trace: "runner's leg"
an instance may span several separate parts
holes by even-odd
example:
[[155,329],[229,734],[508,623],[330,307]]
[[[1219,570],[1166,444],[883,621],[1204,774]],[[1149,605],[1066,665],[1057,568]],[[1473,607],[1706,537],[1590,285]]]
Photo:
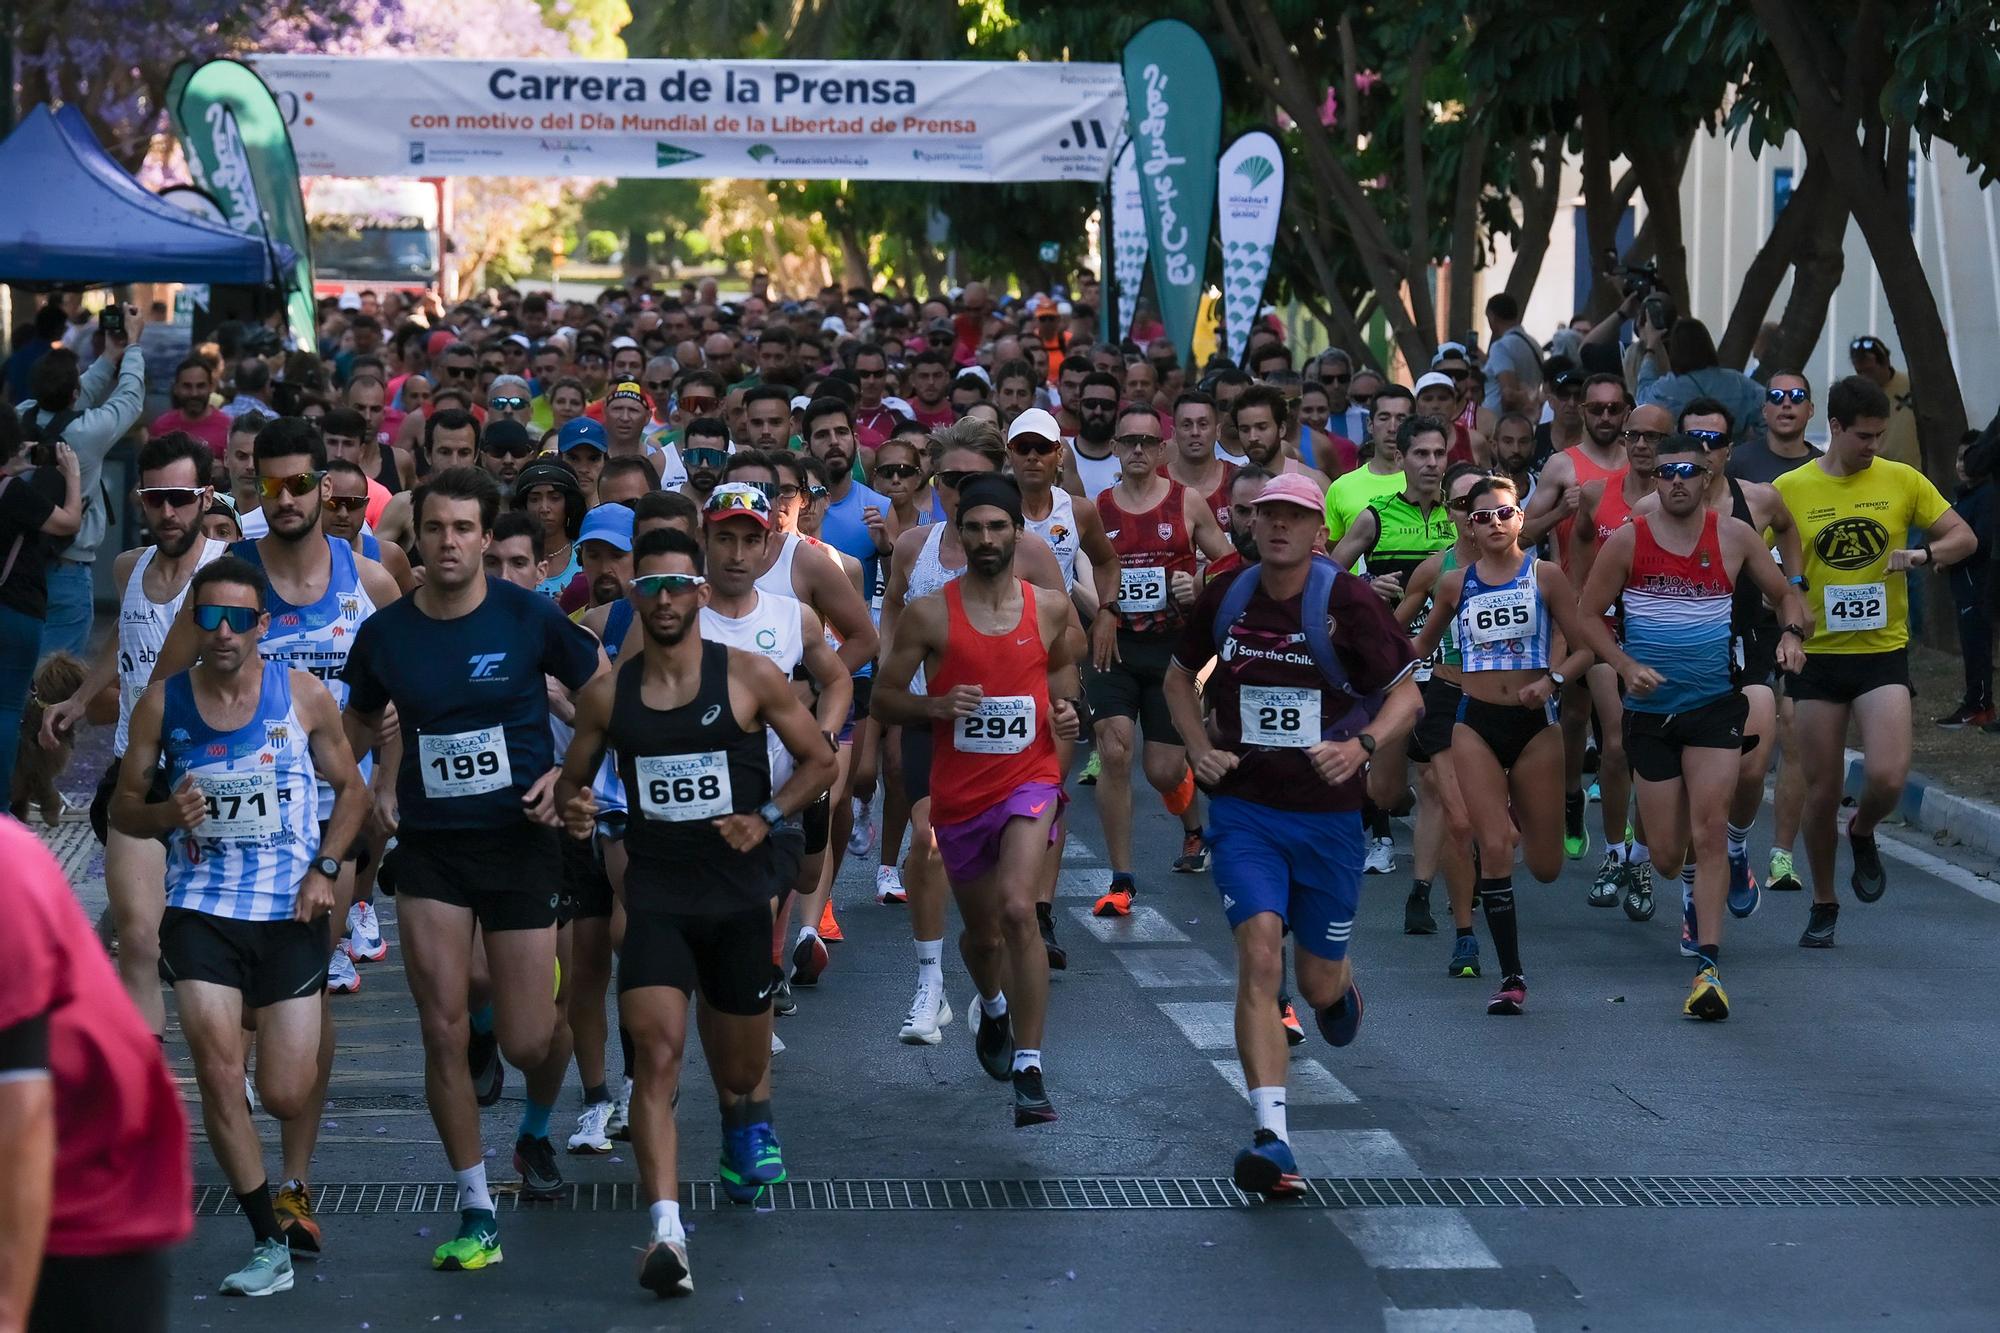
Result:
[[[1909,690],[1900,684],[1871,689],[1853,701],[1852,713],[1857,724],[1864,758],[1864,783],[1850,827],[1856,836],[1872,836],[1880,821],[1896,809],[1909,773],[1911,748],[1911,699]],[[1836,752],[1835,771],[1844,777],[1844,757]]]
[[118,936],[117,967],[122,984],[156,1037],[164,1031],[165,1007],[159,968],[159,930],[165,903],[166,850],[157,840],[132,837],[109,829],[105,846],[105,882]]
[[1133,867],[1132,848],[1132,800],[1131,783],[1134,749],[1137,739],[1135,718],[1128,716],[1099,716],[1093,732],[1100,763],[1095,802],[1106,844],[1105,855],[1114,874],[1130,875]]
[[[425,1093],[448,1163],[456,1173],[484,1163],[478,1109],[465,1056],[470,1027],[466,1005],[474,917],[471,908],[405,894],[399,895],[399,917],[407,980],[418,1011],[425,1054]],[[501,995],[498,968],[494,969],[496,1029]],[[522,1067],[503,1037],[502,1049],[511,1064]],[[514,1026],[520,1024],[518,1005],[509,1004]],[[538,1061],[546,1049],[529,1051]]]
[[1844,745],[1850,708],[1847,704],[1827,700],[1807,699],[1797,702],[1793,737],[1806,788],[1802,808],[1802,829],[1815,904],[1837,904],[1834,882],[1838,816],[1845,774]]

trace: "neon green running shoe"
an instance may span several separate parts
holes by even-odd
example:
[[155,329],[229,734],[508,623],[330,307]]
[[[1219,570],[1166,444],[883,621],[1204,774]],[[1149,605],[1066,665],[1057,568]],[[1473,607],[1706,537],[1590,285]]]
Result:
[[1802,892],[1803,886],[1795,871],[1792,854],[1788,851],[1772,848],[1770,856],[1770,873],[1766,882],[1766,889],[1778,892]]
[[1586,799],[1582,792],[1566,795],[1563,840],[1565,856],[1570,860],[1579,860],[1588,854],[1591,844],[1589,834],[1585,825]]
[[432,1262],[434,1269],[445,1271],[471,1271],[499,1264],[503,1258],[495,1215],[491,1210],[468,1208],[461,1211],[461,1223],[457,1236],[434,1250]]
[[1095,785],[1099,778],[1101,770],[1101,759],[1098,751],[1094,746],[1090,752],[1085,765],[1078,778],[1078,785],[1085,786]]

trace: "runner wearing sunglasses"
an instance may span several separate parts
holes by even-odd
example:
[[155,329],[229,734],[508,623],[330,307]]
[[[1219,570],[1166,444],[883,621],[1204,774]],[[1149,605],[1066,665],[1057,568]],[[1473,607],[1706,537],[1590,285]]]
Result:
[[[771,1028],[770,901],[785,885],[784,855],[772,834],[829,786],[834,760],[784,675],[762,658],[704,639],[698,610],[708,598],[700,546],[680,531],[649,532],[638,544],[630,599],[642,632],[640,650],[579,694],[573,740],[558,785],[565,820],[574,836],[590,831],[597,815],[587,787],[599,757],[611,748],[635,807],[628,839],[628,935],[619,979],[621,1006],[637,1052],[631,1130],[651,1218],[637,1280],[660,1297],[692,1294],[685,1228],[679,1216],[678,1141],[674,1115],[692,996],[699,990],[702,1049],[725,1110],[725,1185],[752,1197],[787,1178],[772,1122],[769,1083]],[[793,766],[788,777],[774,771],[771,732]]]
[[[1725,899],[1731,916],[1748,917],[1758,906],[1754,880],[1739,895],[1731,808],[1745,762],[1746,724],[1752,706],[1740,684],[1736,619],[1743,583],[1778,606],[1783,628],[1772,652],[1775,666],[1790,672],[1802,667],[1805,607],[1798,590],[1771,562],[1757,527],[1721,510],[1710,498],[1711,484],[1725,474],[1711,440],[1686,429],[1657,446],[1653,496],[1597,553],[1580,600],[1582,642],[1623,679],[1626,743],[1655,860],[1670,874],[1678,867],[1684,891],[1682,954],[1697,958],[1697,974],[1682,1013],[1711,1022],[1728,1018],[1728,1000],[1718,976]],[[1623,643],[1616,642],[1603,615],[1616,603],[1620,609]],[[1685,414],[1698,423],[1712,416],[1697,399]]]
[[[1564,684],[1591,660],[1587,650],[1573,646],[1559,662],[1552,655],[1554,629],[1572,646],[1581,641],[1574,589],[1555,563],[1539,559],[1522,541],[1523,514],[1512,481],[1491,475],[1473,484],[1468,515],[1478,558],[1441,576],[1433,594],[1433,609],[1415,645],[1418,659],[1430,656],[1449,627],[1460,645],[1462,692],[1452,744],[1454,768],[1468,809],[1484,812],[1474,823],[1477,887],[1503,978],[1487,1006],[1489,1015],[1518,1015],[1525,1007],[1526,993],[1512,876],[1517,848],[1537,881],[1551,883],[1563,868],[1562,811],[1546,796],[1556,788],[1562,760],[1558,697]],[[1498,815],[1511,807],[1513,820]]]
[[683,432],[680,448],[687,478],[680,488],[681,492],[699,507],[704,504],[721,479],[722,471],[730,452],[727,426],[719,416],[703,415],[690,419]]
[[381,563],[406,595],[416,584],[406,553],[393,543],[385,543],[369,528],[364,516],[369,500],[366,475],[357,465],[341,460],[329,459],[327,470],[328,490],[323,525],[328,534],[348,543],[356,553]]
[[[270,625],[263,572],[239,558],[221,557],[193,574],[184,620],[199,650],[198,662],[149,684],[131,711],[127,755],[108,814],[115,828],[136,841],[167,840],[165,909],[159,925],[160,974],[174,985],[178,1022],[192,1052],[208,1141],[254,1235],[249,1263],[221,1281],[223,1295],[264,1296],[293,1286],[291,1250],[318,1254],[322,1240],[304,1185],[318,1131],[333,1037],[325,996],[330,924],[342,865],[338,852],[357,839],[368,811],[367,790],[352,757],[334,698],[311,674],[262,657],[258,643]],[[245,1022],[255,1027],[256,1085],[263,1109],[280,1122],[287,1181],[274,1200],[244,1086]],[[317,825],[312,794],[318,784],[336,793],[327,825]],[[151,790],[158,768],[168,797],[160,801]]]

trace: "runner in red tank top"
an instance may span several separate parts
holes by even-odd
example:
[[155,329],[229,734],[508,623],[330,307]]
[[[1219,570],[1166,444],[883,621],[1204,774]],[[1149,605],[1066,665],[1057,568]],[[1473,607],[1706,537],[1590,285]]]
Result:
[[[1013,1083],[1017,1128],[1057,1118],[1043,1086],[1041,1048],[1050,969],[1034,911],[1063,795],[1054,737],[1075,738],[1079,723],[1072,704],[1050,690],[1050,677],[1069,666],[1083,642],[1067,600],[1041,595],[1014,574],[1015,545],[1024,527],[1020,491],[1010,478],[981,476],[964,484],[954,520],[968,559],[964,577],[907,605],[877,679],[873,714],[885,724],[933,728],[931,818],[941,859],[965,924],[960,953],[979,990],[967,1012],[981,1065],[992,1078]],[[909,684],[920,663],[926,670],[929,694],[912,695]]]

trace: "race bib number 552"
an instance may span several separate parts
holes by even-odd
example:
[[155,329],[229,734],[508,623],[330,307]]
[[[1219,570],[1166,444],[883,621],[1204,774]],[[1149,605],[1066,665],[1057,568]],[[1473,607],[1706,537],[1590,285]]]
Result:
[[1164,610],[1167,604],[1167,575],[1164,567],[1155,566],[1140,568],[1126,568],[1121,571],[1119,601],[1119,609],[1123,612],[1155,612]]

